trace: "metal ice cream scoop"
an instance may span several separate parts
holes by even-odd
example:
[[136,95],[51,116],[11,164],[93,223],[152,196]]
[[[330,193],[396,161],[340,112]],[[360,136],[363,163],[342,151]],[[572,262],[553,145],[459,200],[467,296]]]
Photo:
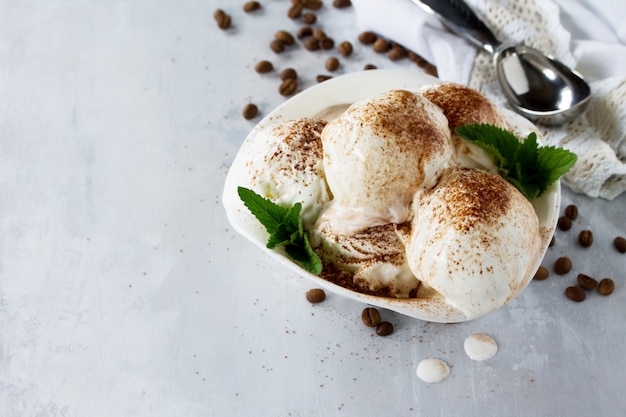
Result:
[[557,125],[578,116],[586,107],[590,98],[590,87],[580,74],[553,58],[535,49],[523,45],[509,46],[498,40],[484,22],[480,20],[470,7],[463,0],[411,0],[423,9],[439,18],[446,27],[492,55],[499,82],[506,98],[515,110],[530,119],[539,123]]

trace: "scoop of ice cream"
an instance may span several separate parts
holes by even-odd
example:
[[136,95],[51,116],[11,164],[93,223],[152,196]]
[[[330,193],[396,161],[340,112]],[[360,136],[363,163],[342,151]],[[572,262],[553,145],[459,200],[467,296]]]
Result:
[[482,170],[458,167],[446,170],[435,188],[417,193],[414,205],[411,233],[406,242],[407,260],[412,271],[422,283],[438,292],[448,304],[464,312],[468,319],[477,318],[502,306],[520,292],[534,273],[534,269],[541,256],[541,238],[537,216],[530,202],[515,188],[501,177]]
[[[332,281],[342,280],[339,284],[356,289],[361,292],[391,297],[402,298],[416,295],[419,283],[411,271],[406,260],[404,244],[397,234],[393,223],[387,225],[372,227],[351,236],[337,235],[328,227],[312,233],[313,244],[317,253],[326,261],[329,268],[322,272],[322,276]],[[335,267],[330,269],[330,264]]]
[[492,158],[481,148],[459,137],[455,132],[456,127],[472,124],[489,124],[504,128],[508,128],[507,124],[502,117],[498,108],[486,97],[479,92],[469,87],[453,83],[445,83],[440,85],[428,86],[422,91],[423,95],[442,110],[448,121],[458,163],[463,166],[488,169],[495,174],[496,170]]
[[328,224],[335,234],[351,235],[369,227],[407,221],[410,212],[409,207],[415,193],[419,188],[433,186],[442,170],[447,166],[452,153],[452,146],[447,120],[439,108],[419,94],[402,90],[393,90],[353,104],[337,118],[327,124],[322,133],[325,174],[333,199],[323,210],[320,220],[320,228]]
[[255,140],[256,147],[253,158],[246,163],[252,187],[256,192],[278,204],[282,204],[290,206],[300,201],[303,207],[302,212],[303,224],[308,230],[317,218],[323,204],[330,199],[325,180],[322,159],[322,151],[321,132],[326,124],[324,120],[303,118],[298,120],[284,122],[271,129],[259,131],[258,136]]

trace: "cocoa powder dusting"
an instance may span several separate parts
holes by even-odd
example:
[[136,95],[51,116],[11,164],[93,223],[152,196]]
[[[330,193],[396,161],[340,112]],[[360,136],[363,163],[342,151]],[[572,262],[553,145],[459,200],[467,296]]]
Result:
[[[478,224],[487,225],[494,224],[508,211],[511,204],[513,188],[501,176],[469,168],[457,168],[444,174],[443,181],[450,181],[443,197],[447,213],[440,214],[454,220],[450,224],[458,230],[464,230],[468,231]],[[450,172],[455,172],[457,176],[451,176]]]
[[465,86],[451,83],[441,85],[435,89],[427,90],[423,94],[426,98],[441,108],[448,120],[450,130],[453,132],[456,127],[470,124],[486,123],[498,125],[502,124],[501,118],[498,113],[497,110],[490,100],[477,91]]

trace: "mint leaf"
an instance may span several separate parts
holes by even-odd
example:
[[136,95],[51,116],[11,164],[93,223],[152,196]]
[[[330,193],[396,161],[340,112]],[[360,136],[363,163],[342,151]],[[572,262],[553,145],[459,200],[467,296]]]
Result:
[[266,229],[269,235],[266,246],[270,249],[274,249],[279,246],[283,246],[288,256],[307,271],[316,275],[320,274],[322,270],[322,261],[313,250],[308,239],[308,233],[304,230],[302,222],[302,205],[299,201],[289,208],[280,206],[249,189],[242,187],[238,187],[238,195],[248,209],[261,223]]
[[238,194],[243,203],[250,211],[261,223],[266,229],[269,234],[273,234],[286,216],[289,210],[275,204],[269,200],[263,197],[251,190],[243,187],[238,187]]
[[527,199],[531,200],[539,196],[553,183],[566,173],[575,163],[577,158],[575,154],[565,149],[551,146],[543,147],[538,146],[536,132],[531,132],[528,137],[521,141],[510,131],[488,124],[474,124],[458,127],[454,130],[459,136],[481,147],[491,154],[502,176],[522,192]]

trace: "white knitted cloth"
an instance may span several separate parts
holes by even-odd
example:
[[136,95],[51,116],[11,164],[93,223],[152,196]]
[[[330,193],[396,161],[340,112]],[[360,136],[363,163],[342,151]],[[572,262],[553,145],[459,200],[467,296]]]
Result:
[[[565,147],[578,155],[578,162],[562,180],[573,190],[590,196],[612,199],[626,190],[626,31],[619,19],[626,15],[626,3],[601,0],[563,0],[466,0],[501,40],[511,43],[522,43],[536,48],[577,69],[591,83],[592,97],[588,110],[580,117],[560,127],[539,127],[547,144]],[[443,28],[437,19],[427,14],[409,0],[352,0],[361,26],[404,45],[423,56],[437,67],[441,79],[465,84],[477,89],[499,105],[507,106],[496,79],[491,57]],[[563,2],[565,7],[560,8],[557,2]]]

